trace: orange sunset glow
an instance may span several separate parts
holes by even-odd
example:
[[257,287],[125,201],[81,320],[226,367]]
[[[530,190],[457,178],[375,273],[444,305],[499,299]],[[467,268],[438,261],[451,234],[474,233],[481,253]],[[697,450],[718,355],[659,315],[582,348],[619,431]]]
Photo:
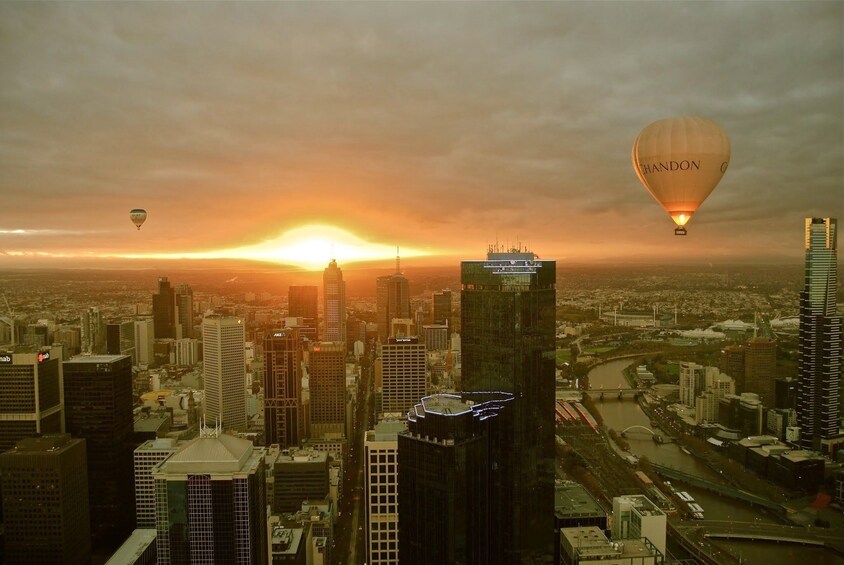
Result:
[[[785,225],[797,230],[803,216],[841,215],[844,193],[841,49],[840,4],[691,4],[673,11],[653,3],[558,3],[517,6],[506,3],[385,4],[215,3],[0,3],[0,36],[8,54],[0,72],[4,92],[0,106],[0,263],[9,266],[49,266],[56,261],[131,265],[147,259],[270,261],[312,267],[327,259],[333,242],[338,260],[392,260],[396,244],[406,258],[450,264],[495,242],[524,242],[543,257],[582,262],[775,261],[800,257]],[[733,149],[728,172],[695,214],[686,238],[674,238],[674,224],[638,180],[630,161],[630,149],[644,125],[668,116],[708,116],[727,133]],[[140,232],[129,222],[129,210],[145,209],[150,214]]]

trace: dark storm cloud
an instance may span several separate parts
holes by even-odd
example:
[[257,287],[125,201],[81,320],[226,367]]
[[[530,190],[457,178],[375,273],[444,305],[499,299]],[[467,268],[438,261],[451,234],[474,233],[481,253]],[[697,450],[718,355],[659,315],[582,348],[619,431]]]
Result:
[[[149,245],[186,248],[228,244],[232,238],[265,237],[304,219],[341,220],[346,226],[373,239],[411,241],[425,235],[436,248],[476,246],[500,233],[527,236],[539,247],[577,256],[579,248],[603,256],[653,252],[671,231],[670,221],[634,177],[628,157],[634,137],[645,124],[663,117],[686,114],[711,116],[730,134],[733,150],[731,169],[691,225],[701,236],[683,245],[698,256],[714,246],[733,245],[740,254],[762,249],[799,254],[801,217],[812,214],[843,215],[842,3],[623,3],[118,3],[0,3],[0,229],[122,230],[129,207],[151,207]],[[100,248],[119,244],[132,233],[107,241],[86,236],[64,236],[56,245]],[[20,244],[0,235],[4,249],[21,248]]]

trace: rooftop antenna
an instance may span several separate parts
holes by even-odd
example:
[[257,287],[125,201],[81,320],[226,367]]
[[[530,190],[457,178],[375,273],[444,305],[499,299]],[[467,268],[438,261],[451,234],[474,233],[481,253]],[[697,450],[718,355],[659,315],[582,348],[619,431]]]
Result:
[[400,260],[399,247],[397,244],[396,249],[397,249],[396,262],[396,274],[400,274],[401,273],[400,266]]
[[332,262],[336,261],[334,245],[332,242],[330,245],[331,262]]

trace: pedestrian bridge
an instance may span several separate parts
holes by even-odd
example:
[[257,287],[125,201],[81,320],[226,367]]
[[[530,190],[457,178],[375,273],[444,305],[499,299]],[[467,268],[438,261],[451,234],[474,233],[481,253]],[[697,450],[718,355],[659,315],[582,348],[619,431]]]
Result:
[[629,432],[643,432],[651,435],[652,437],[657,435],[654,431],[649,428],[645,426],[639,425],[632,425],[621,431],[620,434],[623,438]]

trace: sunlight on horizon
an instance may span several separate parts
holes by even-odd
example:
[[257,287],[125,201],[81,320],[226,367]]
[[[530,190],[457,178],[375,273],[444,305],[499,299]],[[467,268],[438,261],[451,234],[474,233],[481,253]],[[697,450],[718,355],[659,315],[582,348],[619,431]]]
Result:
[[[369,242],[346,230],[332,226],[315,224],[303,226],[286,231],[277,237],[257,244],[225,249],[200,252],[135,254],[115,254],[111,257],[131,259],[240,259],[293,265],[308,270],[317,270],[325,267],[332,258],[343,263],[389,259],[396,256],[396,246]],[[433,253],[411,248],[399,247],[401,257],[418,257],[430,255]]]

